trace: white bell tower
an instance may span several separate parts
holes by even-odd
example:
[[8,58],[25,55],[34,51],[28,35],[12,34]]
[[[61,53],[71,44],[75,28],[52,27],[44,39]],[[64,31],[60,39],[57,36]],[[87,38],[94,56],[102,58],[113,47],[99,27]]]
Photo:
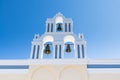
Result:
[[86,51],[86,42],[84,38],[83,34],[78,34],[78,36],[73,33],[73,22],[71,18],[65,18],[63,14],[59,13],[52,18],[48,18],[46,21],[46,30],[44,34],[40,36],[39,34],[35,34],[32,44],[30,60],[29,77],[30,79],[28,80],[39,80],[37,79],[45,80],[49,80],[47,79],[54,80],[88,80],[87,66]]
[[34,38],[32,42],[31,56],[29,57],[32,59],[85,59],[86,57],[86,41],[84,40],[84,36],[83,34],[79,34],[77,37],[73,32],[73,22],[71,18],[65,18],[63,14],[59,13],[57,14],[52,18],[48,18],[46,21],[46,31],[43,35],[39,36],[39,34],[35,34]]

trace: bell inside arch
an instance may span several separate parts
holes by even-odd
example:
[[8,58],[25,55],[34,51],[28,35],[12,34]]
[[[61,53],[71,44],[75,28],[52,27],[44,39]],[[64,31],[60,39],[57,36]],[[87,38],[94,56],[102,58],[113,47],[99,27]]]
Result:
[[44,52],[46,54],[50,54],[51,53],[50,46],[48,43],[45,47]]
[[57,26],[58,26],[57,29],[59,31],[63,30],[62,29],[62,24],[58,23]]
[[66,52],[69,53],[71,52],[70,44],[67,44],[66,48]]

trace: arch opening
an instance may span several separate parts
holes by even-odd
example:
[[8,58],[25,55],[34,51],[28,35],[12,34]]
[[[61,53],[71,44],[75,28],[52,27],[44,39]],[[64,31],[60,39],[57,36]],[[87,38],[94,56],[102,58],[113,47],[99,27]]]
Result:
[[43,51],[43,59],[52,59],[53,57],[53,53],[54,55],[53,50],[53,43],[51,42],[46,42],[45,44],[44,42]]
[[69,42],[71,42],[75,44],[75,38],[73,36],[69,35],[67,36],[65,36],[64,39],[64,43]]
[[47,36],[43,38],[43,44],[45,44],[47,42],[54,42],[54,38],[51,36]]
[[53,46],[54,38],[51,36],[47,36],[43,38],[43,43],[42,54],[42,58],[45,59],[49,59],[53,58]]
[[71,58],[75,58],[74,43],[72,42],[66,42],[64,45],[64,58],[68,59]]
[[[74,49],[75,45],[75,38],[73,36],[69,35],[67,36],[65,36],[64,39],[64,45],[65,43],[64,48],[64,58],[75,58],[75,47]],[[69,52],[67,52],[67,48],[68,50],[69,51],[70,48],[70,52]]]

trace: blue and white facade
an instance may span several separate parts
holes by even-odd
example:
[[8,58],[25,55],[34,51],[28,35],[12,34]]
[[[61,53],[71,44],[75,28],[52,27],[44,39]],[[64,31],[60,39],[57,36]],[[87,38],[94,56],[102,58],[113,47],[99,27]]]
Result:
[[[65,16],[63,14],[59,13],[52,18],[48,18],[46,21],[46,30],[44,34],[43,35],[35,34],[35,35],[32,42],[31,48],[30,59],[22,60],[0,60],[0,79],[3,80],[48,80],[74,80],[72,79],[79,80],[120,80],[120,60],[95,60],[89,59],[87,58],[86,47],[86,42],[84,38],[84,35],[82,34],[75,35],[73,31],[74,25],[73,27],[73,22],[71,18],[65,18]],[[46,53],[45,51],[46,49]]]

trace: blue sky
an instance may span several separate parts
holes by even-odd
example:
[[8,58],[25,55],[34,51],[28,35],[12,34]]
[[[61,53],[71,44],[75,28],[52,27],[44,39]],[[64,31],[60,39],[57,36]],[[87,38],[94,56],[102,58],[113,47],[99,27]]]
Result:
[[64,17],[72,18],[74,22],[74,30],[75,34],[81,33],[85,33],[84,34],[87,41],[87,54],[88,58],[97,59],[120,59],[120,0],[0,0],[0,59],[26,59],[30,57],[31,42],[35,33],[39,33],[41,35],[44,33],[45,29],[45,24],[46,18],[52,17],[59,12],[60,12],[66,16]]

